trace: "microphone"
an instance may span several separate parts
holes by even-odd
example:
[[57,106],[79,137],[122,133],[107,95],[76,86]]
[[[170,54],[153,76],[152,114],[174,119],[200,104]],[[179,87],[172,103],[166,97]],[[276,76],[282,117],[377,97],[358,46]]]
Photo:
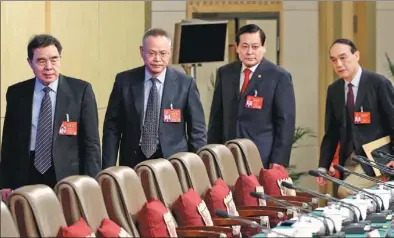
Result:
[[[308,216],[313,217],[323,222],[324,227],[326,235],[330,235],[330,232],[328,224],[326,220],[327,219],[331,221],[333,225],[333,233],[336,233],[336,230],[334,221],[330,218],[319,214],[320,215],[313,214],[309,214],[310,211],[304,208],[298,206],[294,206],[294,205],[288,202],[272,197],[263,193],[255,192],[250,192],[250,196],[260,199],[270,200],[282,206],[287,207],[296,207],[301,211],[305,212]],[[322,218],[322,220],[320,219],[318,218]]]
[[377,213],[381,212],[382,208],[381,208],[377,199],[378,198],[380,199],[382,203],[382,207],[384,206],[383,204],[383,200],[378,196],[374,194],[363,190],[350,184],[343,181],[330,176],[326,173],[324,173],[318,170],[311,170],[310,169],[309,174],[315,177],[322,177],[331,181],[335,183],[343,186],[357,192],[361,192],[373,200],[376,204],[376,211]]
[[[377,152],[390,158],[391,158],[392,161],[394,158],[394,156],[391,154],[385,151],[381,150],[377,150]],[[373,153],[376,151],[371,152]]]
[[343,173],[348,173],[356,175],[360,177],[379,184],[383,184],[382,185],[392,189],[394,189],[394,185],[382,183],[382,181],[373,177],[371,177],[367,175],[351,171],[347,169],[346,168],[339,165],[334,165],[334,168],[339,171]]
[[230,218],[234,220],[244,224],[251,227],[252,228],[260,228],[266,235],[271,232],[284,237],[291,237],[273,230],[264,228],[260,226],[257,222],[253,221],[237,216],[230,215],[229,213],[225,211],[220,209],[216,209],[215,212],[216,216],[223,218]]
[[371,161],[367,158],[363,156],[354,156],[353,155],[352,160],[359,163],[365,164],[378,169],[382,171],[387,173],[388,174],[393,176],[394,175],[393,171],[392,171],[385,166],[385,165],[378,163],[375,161]]
[[[298,187],[291,183],[285,182],[285,181],[281,183],[282,186],[287,188],[297,190],[301,192],[304,192],[323,199],[341,204],[345,207],[349,209],[353,214],[353,220],[356,224],[359,220],[362,220],[361,210],[356,206],[353,204],[348,203],[344,202],[339,199],[317,192],[314,191],[309,189],[303,188]],[[355,209],[356,209],[359,211],[360,217],[358,217],[356,212]]]

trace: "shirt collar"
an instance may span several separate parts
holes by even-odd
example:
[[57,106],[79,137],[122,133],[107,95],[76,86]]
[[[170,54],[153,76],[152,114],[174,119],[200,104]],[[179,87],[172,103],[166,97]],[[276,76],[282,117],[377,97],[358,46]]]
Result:
[[[360,81],[362,72],[362,68],[360,66],[356,74],[350,83],[354,86],[352,87],[354,87],[358,88]],[[347,87],[349,83],[350,82],[345,81],[345,87]]]
[[[42,83],[37,77],[35,80],[35,91],[41,92],[46,86],[43,84]],[[56,93],[58,88],[59,79],[56,79],[56,80],[49,84],[48,86],[51,90],[52,91]]]
[[[162,72],[156,77],[154,78],[157,78],[159,82],[163,84],[165,80],[165,77],[167,68],[166,68],[162,71],[164,72]],[[149,81],[152,77],[148,70],[145,67],[145,82]]]
[[[250,69],[252,73],[254,73],[256,69],[259,65],[261,62],[259,63],[254,66],[250,68],[248,69]],[[247,67],[243,64],[242,65],[241,73],[245,72],[244,71]]]

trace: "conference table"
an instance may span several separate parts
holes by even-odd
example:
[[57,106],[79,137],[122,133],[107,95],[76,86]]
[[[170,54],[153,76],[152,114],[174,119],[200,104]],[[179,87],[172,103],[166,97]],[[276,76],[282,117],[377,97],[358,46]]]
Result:
[[[394,229],[390,229],[392,221],[394,221],[394,219],[393,220],[389,220],[384,223],[371,223],[371,231],[372,231],[376,229],[379,233],[381,238],[382,237],[394,237]],[[369,232],[365,232],[362,234],[345,234],[345,237],[368,237],[368,234],[370,231]],[[286,233],[284,229],[291,229],[291,226],[280,226],[280,225],[275,228],[275,231],[279,232],[284,231],[283,233]],[[308,214],[320,215],[323,211],[318,208],[313,211],[312,211]],[[390,203],[388,211],[389,210],[393,211],[392,215],[394,216],[394,200]],[[266,237],[264,233],[263,233],[258,234],[253,236],[255,238],[259,238]],[[347,198],[352,199],[352,196]],[[372,189],[376,189],[375,186],[374,188],[370,188]],[[393,184],[393,182],[390,183]],[[276,236],[279,237],[281,236]]]

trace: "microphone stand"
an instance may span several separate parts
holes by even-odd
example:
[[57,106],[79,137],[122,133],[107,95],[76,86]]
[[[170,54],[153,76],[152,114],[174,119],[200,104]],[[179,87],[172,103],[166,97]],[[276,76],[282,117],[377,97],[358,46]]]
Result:
[[257,223],[257,222],[246,219],[236,216],[231,215],[225,211],[220,209],[216,209],[215,213],[218,217],[225,218],[230,218],[234,220],[244,224],[253,228],[260,228],[260,229],[265,235],[266,236],[271,232],[272,232],[283,237],[292,237],[281,233],[280,233],[271,229],[268,229],[264,228]]
[[360,177],[365,179],[376,183],[380,185],[384,186],[388,188],[394,189],[394,185],[388,184],[383,183],[382,181],[373,177],[371,177],[367,175],[351,171],[347,169],[346,168],[339,165],[334,165],[334,168],[339,171],[343,173],[348,173],[353,174]]
[[[357,192],[362,192],[366,196],[372,199],[376,204],[376,212],[381,212],[383,206],[383,200],[377,195],[373,194],[369,192],[359,188],[355,186],[338,179],[330,176],[326,173],[316,170],[317,171],[311,170],[309,174],[316,177],[322,177],[327,179],[333,182],[343,186]],[[381,207],[377,198],[381,200],[382,203],[382,207]],[[314,173],[315,171],[316,173],[316,174]]]
[[370,166],[378,169],[383,171],[384,172],[388,173],[389,175],[394,176],[394,175],[393,171],[392,171],[386,167],[386,166],[376,162],[377,161],[371,161],[367,158],[363,156],[358,156],[360,155],[352,157],[352,160],[356,162],[363,163],[361,164],[366,164]]
[[[338,179],[332,177],[327,174],[317,170],[311,170],[310,169],[309,174],[315,177],[322,177],[340,185],[342,185],[354,191],[360,192],[364,193],[367,197],[371,198],[376,204],[377,211],[378,212],[367,215],[367,219],[365,220],[369,220],[373,223],[385,223],[386,221],[386,214],[380,213],[381,209],[378,200],[375,198],[377,197],[381,199],[380,197],[376,195],[363,190],[356,187]],[[382,205],[383,205],[383,201],[382,201]]]
[[[344,202],[339,199],[325,195],[321,193],[317,192],[314,191],[309,189],[303,188],[298,187],[293,184],[286,182],[281,182],[282,186],[287,187],[285,188],[293,189],[298,191],[307,193],[312,195],[326,200],[335,202],[341,204],[345,207],[352,211],[353,215],[353,222],[356,223],[360,221],[358,220],[362,220],[361,211],[358,207],[353,204],[348,203]],[[359,211],[360,217],[358,217],[356,212],[355,209],[356,209]]]
[[[327,221],[324,219],[327,219],[331,221],[333,225],[333,233],[337,233],[336,230],[334,221],[331,218],[320,215],[320,216],[313,214],[307,214],[310,212],[306,209],[298,206],[291,205],[293,204],[288,203],[276,198],[274,198],[265,194],[257,192],[252,192],[249,194],[253,197],[261,199],[270,200],[282,206],[287,207],[295,207],[301,211],[305,212],[307,216],[313,217],[317,219],[318,220],[322,221],[325,229],[325,235],[328,236],[330,235],[330,230]],[[322,220],[320,219],[318,218],[322,218]]]

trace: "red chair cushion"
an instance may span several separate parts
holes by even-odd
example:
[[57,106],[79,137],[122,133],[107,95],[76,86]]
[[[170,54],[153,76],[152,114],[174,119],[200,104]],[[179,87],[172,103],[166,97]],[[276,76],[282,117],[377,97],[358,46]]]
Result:
[[258,199],[251,196],[250,195],[251,192],[259,192],[264,193],[264,187],[260,185],[258,180],[255,175],[251,175],[241,174],[238,178],[235,184],[234,189],[234,198],[236,205],[241,206],[265,206],[267,202],[263,199]]
[[266,194],[270,196],[295,196],[296,194],[294,190],[285,188],[280,185],[284,181],[291,183],[292,183],[292,181],[288,173],[284,167],[280,166],[281,167],[275,167],[271,169],[266,169],[262,168],[260,171],[260,178],[259,176],[260,183],[264,188]]
[[63,226],[60,227],[57,237],[95,237],[95,235],[87,223],[83,218],[80,218],[77,222],[67,227]]
[[[225,211],[231,215],[236,216],[240,216],[235,206],[232,194],[227,184],[220,178],[219,178],[211,188],[207,190],[206,194],[204,199],[210,212],[213,217],[216,217],[216,209],[220,209]],[[233,235],[236,236],[240,235],[240,231],[241,227],[239,226],[232,226],[233,230]]]
[[137,226],[141,236],[144,237],[175,237],[177,236],[176,232],[176,228],[174,219],[171,213],[167,209],[162,202],[156,199],[152,199],[151,201],[145,203],[141,210],[137,213]]
[[177,200],[173,203],[172,209],[174,213],[179,226],[181,227],[188,226],[213,226],[213,222],[210,214],[205,203],[194,189],[189,189],[187,192],[179,196]]
[[98,229],[98,231],[97,231],[101,238],[102,237],[106,238],[117,237],[131,237],[131,235],[127,233],[124,229],[114,222],[112,220],[105,218],[102,222],[100,227]]

